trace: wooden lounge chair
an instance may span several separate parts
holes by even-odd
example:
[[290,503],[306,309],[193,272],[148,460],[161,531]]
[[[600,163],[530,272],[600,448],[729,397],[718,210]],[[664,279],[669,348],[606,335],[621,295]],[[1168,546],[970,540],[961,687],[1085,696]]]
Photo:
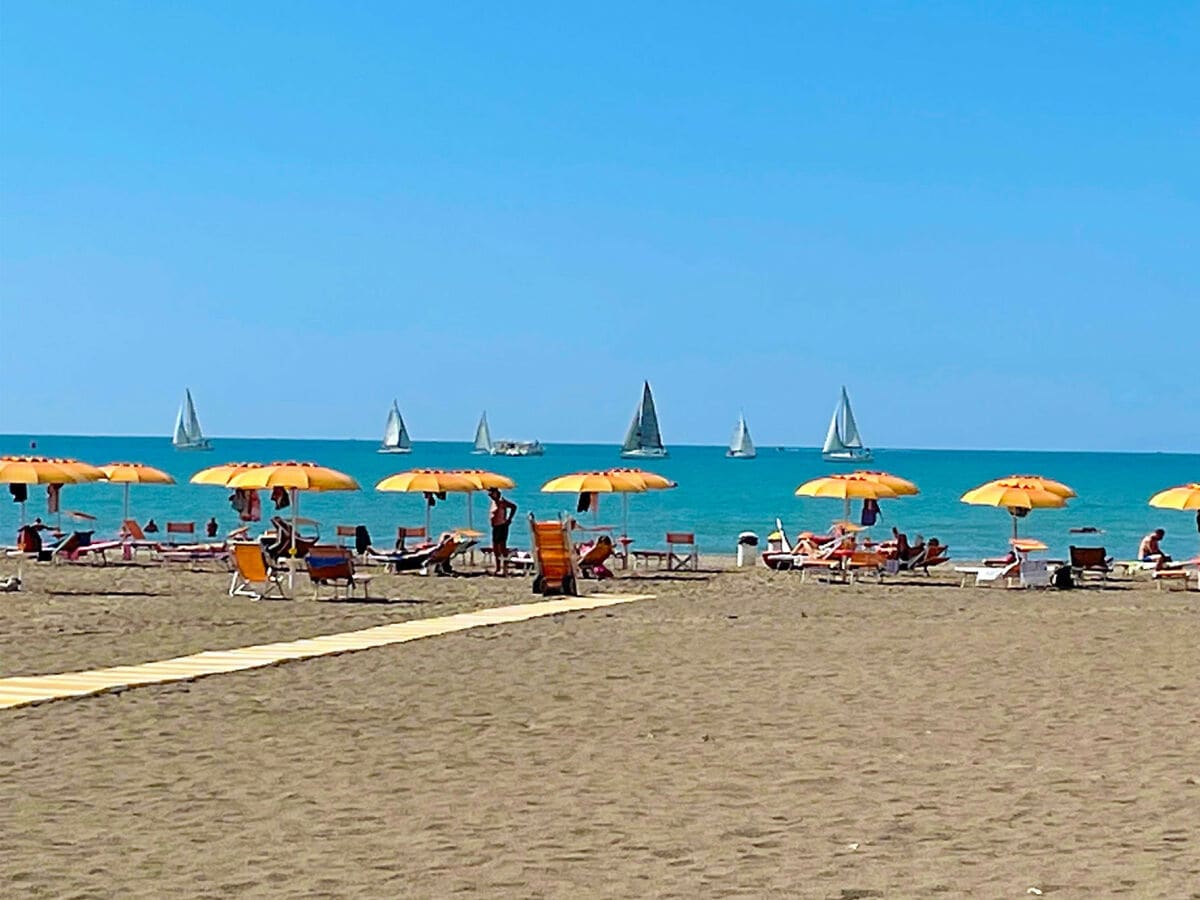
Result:
[[538,522],[531,513],[529,518],[535,567],[535,575],[532,586],[532,591],[543,595],[560,594],[578,596],[578,582],[581,576],[575,551],[570,534],[569,523],[560,519]]
[[1112,562],[1112,557],[1108,556],[1104,547],[1077,547],[1073,545],[1069,547],[1070,555],[1070,564],[1073,576],[1081,580],[1088,573],[1099,575],[1102,580],[1107,580],[1108,575],[1113,571]]
[[[170,546],[179,543],[193,543],[195,538],[195,522],[174,522],[168,521],[165,527],[167,539],[160,542],[160,546]],[[177,539],[172,535],[180,535],[185,537]]]
[[286,599],[283,584],[283,573],[272,565],[260,544],[256,542],[236,542],[231,545],[232,561],[234,569],[229,590],[229,596],[246,596],[253,600],[260,600],[276,592],[280,599]]
[[698,570],[699,564],[699,555],[694,532],[667,532],[666,537],[667,548],[663,550],[632,550],[631,554],[636,564],[639,559],[644,563],[654,560],[661,566],[665,565],[667,571]]
[[330,587],[333,591],[332,599],[338,599],[340,590],[344,589],[346,598],[349,599],[356,588],[362,588],[364,600],[368,597],[369,584],[373,576],[356,573],[354,566],[353,553],[349,548],[339,546],[319,545],[312,548],[305,559],[309,577],[314,589],[314,599],[320,599],[320,591],[322,587]]

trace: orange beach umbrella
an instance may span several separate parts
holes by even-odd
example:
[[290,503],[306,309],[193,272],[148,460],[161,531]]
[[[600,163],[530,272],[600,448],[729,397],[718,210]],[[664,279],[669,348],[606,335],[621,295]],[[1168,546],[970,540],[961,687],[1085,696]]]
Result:
[[[40,456],[14,455],[0,457],[0,483],[29,485],[34,484],[57,484],[76,483],[86,479],[81,477],[78,471],[67,465],[69,461],[52,459]],[[25,500],[20,500],[20,523],[23,528],[26,520]]]
[[189,479],[189,483],[225,487],[233,476],[249,469],[261,467],[262,463],[252,462],[233,462],[205,468],[196,473]]
[[111,463],[105,466],[100,467],[106,480],[110,483],[124,485],[123,519],[128,519],[130,508],[130,485],[135,484],[174,484],[175,480],[171,475],[159,469],[140,463]]
[[1197,510],[1197,526],[1200,530],[1200,482],[1194,482],[1160,491],[1150,498],[1149,505],[1156,508],[1180,510]]

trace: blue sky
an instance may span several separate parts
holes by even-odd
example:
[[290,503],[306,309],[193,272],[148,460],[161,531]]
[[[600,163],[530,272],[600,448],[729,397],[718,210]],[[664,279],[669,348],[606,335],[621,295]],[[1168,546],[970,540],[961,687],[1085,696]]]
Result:
[[619,442],[645,377],[654,384],[667,443],[722,443],[742,408],[760,444],[818,445],[841,384],[848,384],[866,440],[875,446],[1194,450],[1200,445],[1196,326],[1200,297],[1200,7],[1193,3],[655,4],[101,4],[0,5],[0,432],[167,433],[184,386],[191,385],[207,430],[218,435],[376,437],[395,395],[417,439],[467,439],[485,406],[497,436]]

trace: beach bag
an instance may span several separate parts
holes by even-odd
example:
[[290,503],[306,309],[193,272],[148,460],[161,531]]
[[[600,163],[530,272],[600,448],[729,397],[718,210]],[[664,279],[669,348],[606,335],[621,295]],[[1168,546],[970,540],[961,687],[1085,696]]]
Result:
[[1053,573],[1051,579],[1052,584],[1056,589],[1065,590],[1071,589],[1075,586],[1070,566],[1068,565],[1063,565],[1056,568]]

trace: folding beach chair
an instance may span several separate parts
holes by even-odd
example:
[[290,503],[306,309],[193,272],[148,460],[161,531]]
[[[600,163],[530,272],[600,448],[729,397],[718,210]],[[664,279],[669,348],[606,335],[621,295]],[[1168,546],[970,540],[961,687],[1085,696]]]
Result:
[[338,599],[340,589],[345,589],[345,596],[348,600],[355,589],[361,587],[364,600],[368,597],[369,584],[373,576],[356,573],[354,564],[352,551],[347,547],[319,545],[311,549],[305,560],[310,581],[314,588],[314,599],[320,599],[320,588],[329,587],[333,589],[333,599]]
[[535,568],[535,575],[532,586],[532,591],[543,595],[560,594],[578,596],[578,582],[581,577],[568,523],[562,519],[538,522],[531,513],[529,519]]
[[1073,545],[1069,548],[1072,574],[1081,581],[1086,573],[1098,574],[1102,580],[1107,580],[1107,576],[1112,572],[1112,557],[1108,556],[1104,547],[1077,547]]
[[[262,599],[277,592],[280,599],[286,599],[283,584],[283,573],[270,564],[262,546],[256,542],[236,542],[231,544],[233,571],[229,592],[230,596],[240,595],[249,597],[253,600]],[[255,587],[261,585],[261,591]]]

